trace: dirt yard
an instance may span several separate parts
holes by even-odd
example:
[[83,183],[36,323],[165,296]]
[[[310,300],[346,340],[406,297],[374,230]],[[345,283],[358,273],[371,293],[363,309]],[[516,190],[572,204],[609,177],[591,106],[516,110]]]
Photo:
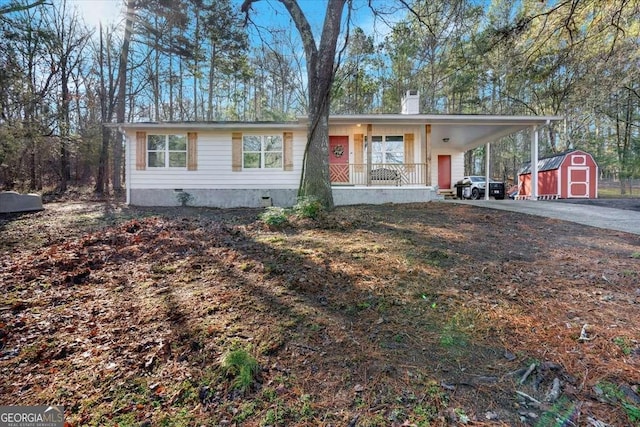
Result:
[[437,203],[339,208],[317,220],[294,218],[280,228],[271,228],[258,218],[261,210],[221,210],[188,208],[140,209],[102,202],[48,203],[44,212],[0,217],[0,405],[64,405],[70,426],[428,426],[640,426],[640,236],[591,228],[565,222],[463,205]]

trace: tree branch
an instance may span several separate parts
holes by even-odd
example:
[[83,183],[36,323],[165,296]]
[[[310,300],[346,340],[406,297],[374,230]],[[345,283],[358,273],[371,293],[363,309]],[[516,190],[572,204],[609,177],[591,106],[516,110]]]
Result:
[[16,12],[27,10],[41,5],[45,5],[52,6],[52,3],[46,3],[46,0],[35,0],[33,3],[21,4],[13,2],[6,6],[0,7],[0,16],[11,13]]

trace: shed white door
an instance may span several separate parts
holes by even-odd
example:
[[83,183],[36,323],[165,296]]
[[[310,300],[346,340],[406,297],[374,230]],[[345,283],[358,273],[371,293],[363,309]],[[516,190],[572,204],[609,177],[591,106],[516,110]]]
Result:
[[589,198],[590,196],[589,167],[568,167],[568,197],[581,198]]

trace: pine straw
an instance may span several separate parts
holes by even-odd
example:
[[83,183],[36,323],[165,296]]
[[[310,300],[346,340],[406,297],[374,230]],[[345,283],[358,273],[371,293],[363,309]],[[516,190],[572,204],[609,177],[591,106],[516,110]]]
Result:
[[[298,411],[280,424],[300,426],[345,425],[357,418],[359,425],[399,425],[429,420],[430,425],[452,425],[455,409],[463,410],[475,425],[519,425],[515,390],[543,399],[547,384],[535,391],[530,381],[520,385],[517,371],[533,362],[556,364],[577,425],[585,425],[587,415],[617,426],[630,422],[619,406],[597,401],[593,387],[604,381],[619,385],[640,385],[640,304],[638,247],[639,238],[550,220],[441,204],[341,208],[317,222],[302,221],[282,230],[270,230],[257,220],[257,211],[164,210],[123,212],[131,218],[107,216],[108,224],[89,222],[85,233],[76,220],[37,213],[54,227],[20,218],[4,235],[17,250],[0,262],[0,281],[12,305],[0,313],[4,348],[20,350],[0,361],[1,372],[13,372],[12,379],[0,385],[0,404],[59,402],[67,406],[74,424],[110,424],[110,420],[128,416],[155,424],[178,419],[183,410],[195,425],[237,419],[240,409],[254,405],[253,412],[240,425],[259,425],[274,410]],[[249,349],[263,366],[258,386],[242,397],[218,371],[219,357],[233,345]],[[29,246],[31,230],[49,230],[46,244]],[[583,324],[588,324],[588,341],[579,341]],[[218,394],[197,396],[207,384]],[[488,411],[498,412],[499,419],[490,422],[485,418]],[[307,397],[310,412],[302,417],[302,403]],[[416,413],[418,407],[435,412],[429,417]],[[514,354],[515,360],[504,358],[505,351]],[[628,343],[629,356],[619,343]]]

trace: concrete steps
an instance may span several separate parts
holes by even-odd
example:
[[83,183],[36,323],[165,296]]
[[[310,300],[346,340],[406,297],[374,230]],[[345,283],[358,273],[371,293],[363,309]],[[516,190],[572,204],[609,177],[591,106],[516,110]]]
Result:
[[445,200],[448,200],[457,199],[455,190],[449,189],[439,189],[438,192],[439,195],[444,196]]

